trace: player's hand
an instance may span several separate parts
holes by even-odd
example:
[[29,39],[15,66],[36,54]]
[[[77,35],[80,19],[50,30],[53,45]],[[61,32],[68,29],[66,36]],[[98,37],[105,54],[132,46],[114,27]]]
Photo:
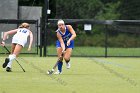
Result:
[[71,45],[70,44],[70,40],[67,41],[67,46]]
[[0,45],[3,46],[5,46],[5,42],[3,40]]
[[64,50],[62,50],[62,54],[63,54],[67,51]]

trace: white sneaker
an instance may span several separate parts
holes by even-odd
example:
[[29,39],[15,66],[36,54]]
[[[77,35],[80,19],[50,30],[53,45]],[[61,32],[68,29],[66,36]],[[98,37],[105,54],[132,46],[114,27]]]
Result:
[[70,69],[71,66],[69,61],[67,64],[66,62],[66,68],[69,69]]
[[62,71],[61,73],[58,69],[56,72],[53,73],[57,75],[59,74],[62,74]]

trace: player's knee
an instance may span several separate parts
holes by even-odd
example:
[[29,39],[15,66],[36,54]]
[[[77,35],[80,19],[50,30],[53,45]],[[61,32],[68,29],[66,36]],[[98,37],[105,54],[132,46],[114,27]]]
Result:
[[70,60],[65,60],[66,64],[67,63],[71,60],[69,59]]
[[68,57],[64,57],[64,60],[67,62],[71,61],[70,60],[70,58]]
[[62,62],[63,61],[63,57],[59,57],[61,58],[58,60]]
[[63,60],[63,56],[58,55],[58,58],[61,63]]

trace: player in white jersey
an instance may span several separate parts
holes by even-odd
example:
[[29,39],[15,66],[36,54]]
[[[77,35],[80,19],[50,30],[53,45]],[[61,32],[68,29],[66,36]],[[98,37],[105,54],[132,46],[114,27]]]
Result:
[[5,59],[5,61],[2,66],[3,66],[4,69],[6,66],[6,71],[9,72],[11,72],[11,69],[12,61],[18,56],[22,49],[25,45],[27,43],[27,39],[29,35],[30,37],[30,41],[28,49],[29,52],[31,49],[32,44],[33,40],[33,35],[31,31],[30,32],[30,27],[28,23],[22,23],[19,27],[18,29],[11,30],[4,33],[3,40],[1,44],[3,46],[5,46],[5,40],[7,39],[7,35],[16,34],[13,36],[12,43],[11,53],[8,58]]
[[[29,36],[29,32],[31,32],[27,29],[25,28],[20,28],[16,31],[18,32],[13,36],[12,43],[14,43],[22,45],[24,48],[24,44],[25,45],[27,41],[27,37]],[[20,38],[20,39],[19,40],[19,38]]]

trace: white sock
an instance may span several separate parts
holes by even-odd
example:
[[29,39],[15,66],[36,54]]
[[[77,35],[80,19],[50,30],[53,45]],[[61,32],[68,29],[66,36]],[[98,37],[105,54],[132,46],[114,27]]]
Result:
[[8,67],[10,67],[10,69],[12,65],[12,61],[10,61],[7,66]]
[[16,58],[16,55],[14,54],[10,55],[9,56],[9,60],[12,61]]
[[12,61],[16,58],[16,55],[14,54],[10,55],[9,56],[9,62],[7,66],[8,67],[10,67],[10,69],[12,65]]

